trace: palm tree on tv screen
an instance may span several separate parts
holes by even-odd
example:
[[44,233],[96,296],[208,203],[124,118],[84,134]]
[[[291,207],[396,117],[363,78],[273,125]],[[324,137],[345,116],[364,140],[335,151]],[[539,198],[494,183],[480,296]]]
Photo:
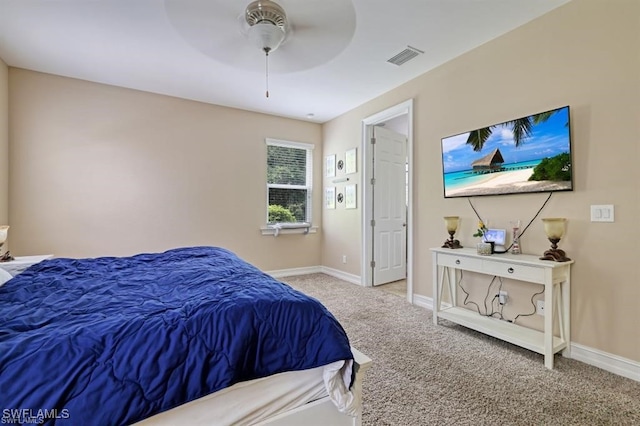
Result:
[[521,118],[496,125],[475,130],[469,134],[466,144],[471,145],[475,152],[479,152],[483,149],[484,144],[493,133],[493,129],[499,126],[504,126],[508,127],[512,130],[515,146],[518,147],[531,135],[533,127],[548,120],[548,119],[559,110],[553,110]]

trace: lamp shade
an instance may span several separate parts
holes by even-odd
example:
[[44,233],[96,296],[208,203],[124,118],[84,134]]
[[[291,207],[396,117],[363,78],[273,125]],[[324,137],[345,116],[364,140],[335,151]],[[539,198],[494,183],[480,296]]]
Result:
[[280,27],[269,22],[263,21],[249,27],[248,32],[248,37],[252,43],[262,50],[268,53],[275,51],[285,39],[285,31]]
[[457,216],[446,216],[448,217],[444,217],[445,222],[447,231],[450,232],[455,232],[457,229],[459,222],[459,217]]
[[542,220],[544,225],[545,233],[549,239],[561,239],[564,235],[566,224],[566,218],[543,218]]
[[6,240],[8,236],[8,232],[9,226],[0,226],[0,244],[4,243]]

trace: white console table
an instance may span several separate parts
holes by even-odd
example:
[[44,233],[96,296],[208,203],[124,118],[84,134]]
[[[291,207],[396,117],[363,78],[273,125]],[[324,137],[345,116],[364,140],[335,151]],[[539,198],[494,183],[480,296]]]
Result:
[[[450,249],[446,248],[432,248],[433,272],[433,323],[438,325],[438,318],[442,318],[544,355],[545,366],[552,370],[555,353],[562,351],[563,356],[570,357],[570,271],[573,261],[559,262],[538,260],[538,256],[522,254],[515,255],[507,253],[488,256],[478,255],[475,248]],[[544,300],[545,304],[543,332],[525,327],[506,321],[478,314],[478,313],[457,305],[457,284],[462,271],[467,271],[544,285]],[[442,292],[446,280],[451,299],[449,305],[443,307]],[[559,335],[554,336],[554,325],[557,320]]]

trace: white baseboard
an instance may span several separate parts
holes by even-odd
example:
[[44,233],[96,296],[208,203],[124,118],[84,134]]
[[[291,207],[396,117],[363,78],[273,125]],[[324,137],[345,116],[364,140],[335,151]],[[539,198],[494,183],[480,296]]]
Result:
[[323,266],[321,268],[321,272],[339,279],[358,285],[362,285],[361,281],[361,277],[358,275],[351,274],[335,269]]
[[612,354],[607,353],[599,350],[575,343],[571,343],[571,358],[602,369],[621,376],[640,382],[640,363]]
[[313,266],[315,267],[311,267],[293,268],[280,270],[264,271],[275,278],[279,278],[291,276],[304,275],[323,272],[322,267],[318,266]]
[[354,284],[361,285],[361,280],[360,276],[351,274],[335,269],[323,266],[315,266],[311,267],[295,268],[269,271],[264,271],[275,278],[281,278],[291,276],[304,275],[318,273],[323,273],[337,278]]
[[434,299],[420,295],[413,294],[413,304],[420,307],[431,310],[433,310],[433,300]]
[[[635,361],[572,342],[571,345],[571,358],[599,368],[612,373],[640,382],[640,363]],[[433,310],[433,298],[413,294],[413,304],[426,309]]]

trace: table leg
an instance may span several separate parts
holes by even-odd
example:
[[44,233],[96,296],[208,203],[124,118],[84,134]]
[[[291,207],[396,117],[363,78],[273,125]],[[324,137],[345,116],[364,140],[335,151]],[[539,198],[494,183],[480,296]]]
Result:
[[544,354],[545,368],[553,369],[554,356],[553,351],[553,322],[556,312],[554,301],[554,291],[552,279],[547,279],[545,285],[545,306],[546,308],[544,314]]

